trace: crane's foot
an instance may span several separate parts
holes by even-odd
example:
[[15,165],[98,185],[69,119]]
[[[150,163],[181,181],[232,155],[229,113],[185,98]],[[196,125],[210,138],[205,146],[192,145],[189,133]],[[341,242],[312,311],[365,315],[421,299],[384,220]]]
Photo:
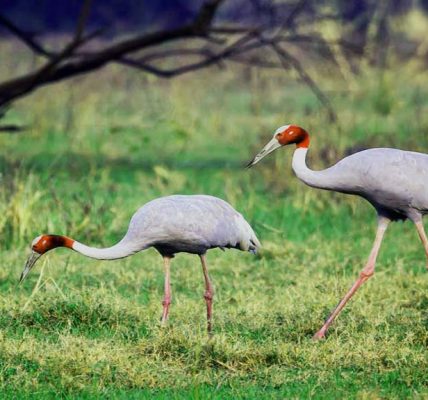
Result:
[[208,337],[210,340],[213,337],[212,324],[210,320],[208,323],[207,331]]
[[325,335],[326,331],[325,329],[320,329],[312,338],[312,340],[316,341],[320,340],[324,340],[325,339]]
[[171,303],[171,298],[167,296],[166,296],[163,301],[162,303],[163,307],[163,313],[161,319],[161,325],[163,328],[166,324],[168,317],[169,311],[169,307]]
[[204,294],[204,298],[206,302],[207,310],[207,328],[208,336],[211,337],[212,335],[212,309],[213,295],[213,291],[211,287],[210,289],[206,290]]

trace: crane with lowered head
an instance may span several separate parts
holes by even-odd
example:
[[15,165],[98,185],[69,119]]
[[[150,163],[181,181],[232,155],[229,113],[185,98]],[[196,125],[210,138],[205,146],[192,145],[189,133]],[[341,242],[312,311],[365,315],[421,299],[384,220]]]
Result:
[[117,244],[107,248],[96,248],[88,246],[66,236],[58,235],[42,235],[35,238],[31,244],[32,252],[27,261],[19,281],[23,281],[41,255],[57,247],[67,247],[87,257],[103,260],[111,260],[124,258],[151,247],[155,248],[163,256],[165,276],[162,323],[164,325],[168,317],[171,300],[170,275],[170,262],[176,253],[184,252],[198,255],[201,261],[205,284],[205,291],[204,295],[207,311],[207,328],[210,335],[212,330],[212,303],[214,292],[208,273],[206,259],[206,253],[209,249],[218,248],[222,249],[231,248],[255,253],[260,246],[260,243],[251,227],[241,214],[225,201],[216,197],[205,195],[173,195],[153,200],[141,207],[132,217],[126,234]]

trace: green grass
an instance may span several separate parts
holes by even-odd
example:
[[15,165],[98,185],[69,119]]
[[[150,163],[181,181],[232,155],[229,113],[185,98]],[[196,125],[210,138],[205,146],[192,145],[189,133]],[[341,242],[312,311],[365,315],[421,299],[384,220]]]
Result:
[[[102,71],[95,77],[80,78],[39,92],[21,102],[8,114],[8,121],[31,125],[28,133],[0,136],[0,240],[0,389],[2,398],[116,398],[120,399],[333,398],[426,398],[428,394],[428,280],[423,249],[410,223],[392,225],[385,238],[375,276],[360,291],[331,328],[327,341],[315,343],[310,338],[364,265],[375,231],[375,212],[361,199],[311,189],[298,182],[291,171],[291,149],[280,151],[249,172],[242,165],[256,153],[279,125],[290,122],[303,125],[313,134],[310,161],[314,168],[324,168],[355,148],[381,146],[428,152],[428,106],[427,75],[412,65],[383,73],[367,70],[357,78],[358,90],[348,91],[345,81],[320,79],[339,114],[338,124],[330,123],[311,92],[280,72],[251,73],[246,81],[240,78],[241,70],[217,73],[213,70],[171,81],[160,81],[114,67]],[[265,248],[256,257],[235,251],[211,251],[207,257],[215,289],[215,337],[209,342],[206,337],[202,271],[196,256],[178,255],[172,265],[173,300],[167,329],[159,328],[163,282],[162,261],[154,249],[119,261],[92,261],[62,248],[46,255],[22,286],[16,284],[34,237],[42,233],[63,233],[94,246],[107,246],[121,238],[134,211],[152,198],[173,193],[206,193],[225,198],[244,214],[256,230]]]

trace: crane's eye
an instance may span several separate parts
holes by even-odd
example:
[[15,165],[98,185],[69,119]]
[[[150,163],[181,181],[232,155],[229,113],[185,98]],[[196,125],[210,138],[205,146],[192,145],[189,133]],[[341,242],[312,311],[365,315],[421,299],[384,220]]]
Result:
[[277,133],[275,136],[276,139],[279,139],[282,135],[282,133]]

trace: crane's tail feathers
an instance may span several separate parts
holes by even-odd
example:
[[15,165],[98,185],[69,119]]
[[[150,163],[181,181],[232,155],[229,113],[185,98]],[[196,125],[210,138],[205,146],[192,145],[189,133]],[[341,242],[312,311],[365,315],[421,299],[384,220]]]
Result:
[[258,250],[261,246],[261,244],[258,240],[256,236],[254,236],[254,237],[250,239],[250,245],[248,251],[253,254],[257,254]]
[[242,251],[246,251],[255,252],[261,245],[254,231],[248,222],[244,218],[239,212],[236,218],[235,222],[236,232],[236,242],[239,246]]

